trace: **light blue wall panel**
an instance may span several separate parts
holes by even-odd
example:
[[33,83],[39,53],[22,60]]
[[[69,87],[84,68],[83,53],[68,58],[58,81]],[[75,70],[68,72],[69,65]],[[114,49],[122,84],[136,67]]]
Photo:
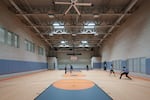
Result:
[[150,76],[150,58],[146,59],[146,74],[149,74]]
[[110,69],[111,64],[112,64],[114,63],[110,61],[108,62],[107,63],[107,69]]
[[93,63],[93,67],[94,69],[97,68],[101,68],[101,63]]
[[133,58],[133,62],[134,72],[137,72],[137,63],[136,65],[137,61],[136,63],[136,58]]
[[127,63],[129,71],[132,72],[134,71],[134,62],[132,58],[128,59],[127,58]]
[[[138,58],[130,58],[126,60],[113,60],[112,62],[108,61],[106,61],[107,63],[107,69],[109,69],[111,64],[113,63],[115,69],[117,70],[121,70],[123,66],[127,66],[127,67],[131,73],[132,72],[146,74],[150,75],[150,58],[140,57]],[[101,62],[101,67],[103,68],[104,61],[102,64]]]
[[141,73],[144,73],[145,75],[146,71],[146,58],[145,57],[141,57],[140,59],[141,63],[140,62],[141,66],[140,69]]
[[120,69],[122,69],[123,66],[129,67],[127,65],[127,60],[121,60],[121,65]]

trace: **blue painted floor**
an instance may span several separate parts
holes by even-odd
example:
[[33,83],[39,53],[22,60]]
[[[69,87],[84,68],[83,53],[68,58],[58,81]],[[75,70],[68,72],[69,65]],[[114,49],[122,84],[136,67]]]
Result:
[[101,89],[96,85],[95,85],[92,87],[87,89],[79,90],[67,90],[59,89],[55,87],[52,85],[50,86],[43,92],[37,97],[33,100],[114,100]]

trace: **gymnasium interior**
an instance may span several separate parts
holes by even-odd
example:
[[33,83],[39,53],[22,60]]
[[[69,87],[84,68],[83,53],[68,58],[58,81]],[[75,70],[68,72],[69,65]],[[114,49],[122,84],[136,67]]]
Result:
[[150,100],[150,24],[150,0],[1,0],[0,3],[0,100]]

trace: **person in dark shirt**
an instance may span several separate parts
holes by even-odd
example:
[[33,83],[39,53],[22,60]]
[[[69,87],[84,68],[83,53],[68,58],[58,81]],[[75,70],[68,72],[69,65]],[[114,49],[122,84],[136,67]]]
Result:
[[71,74],[73,70],[73,66],[71,65],[70,65],[70,72]]
[[87,67],[87,72],[89,70],[89,66],[87,64],[86,69]]
[[67,72],[67,67],[65,65],[65,75]]
[[127,68],[126,68],[124,65],[121,73],[120,78],[121,79],[123,75],[127,75],[125,76],[131,80],[131,79],[133,79],[128,76],[129,72]]
[[107,64],[105,60],[104,62],[104,69],[106,72],[107,68]]

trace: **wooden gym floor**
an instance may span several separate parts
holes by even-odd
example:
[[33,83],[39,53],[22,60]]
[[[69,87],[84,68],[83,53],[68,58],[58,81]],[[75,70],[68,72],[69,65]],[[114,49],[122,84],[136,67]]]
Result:
[[64,70],[60,70],[56,71],[43,71],[36,73],[29,74],[17,76],[17,77],[6,78],[4,79],[0,79],[0,100],[32,100],[35,98],[48,87],[53,83],[60,80],[65,79],[84,79],[92,81],[98,85],[101,88],[110,96],[114,99],[112,100],[149,100],[150,98],[150,81],[136,77],[132,77],[132,80],[127,79],[124,75],[121,80],[120,78],[119,80],[119,74],[116,74],[116,76],[112,75],[110,77],[109,73],[101,70],[92,70],[88,71],[84,70],[79,73],[77,72],[73,72],[72,74],[68,73],[69,74],[64,75]]

